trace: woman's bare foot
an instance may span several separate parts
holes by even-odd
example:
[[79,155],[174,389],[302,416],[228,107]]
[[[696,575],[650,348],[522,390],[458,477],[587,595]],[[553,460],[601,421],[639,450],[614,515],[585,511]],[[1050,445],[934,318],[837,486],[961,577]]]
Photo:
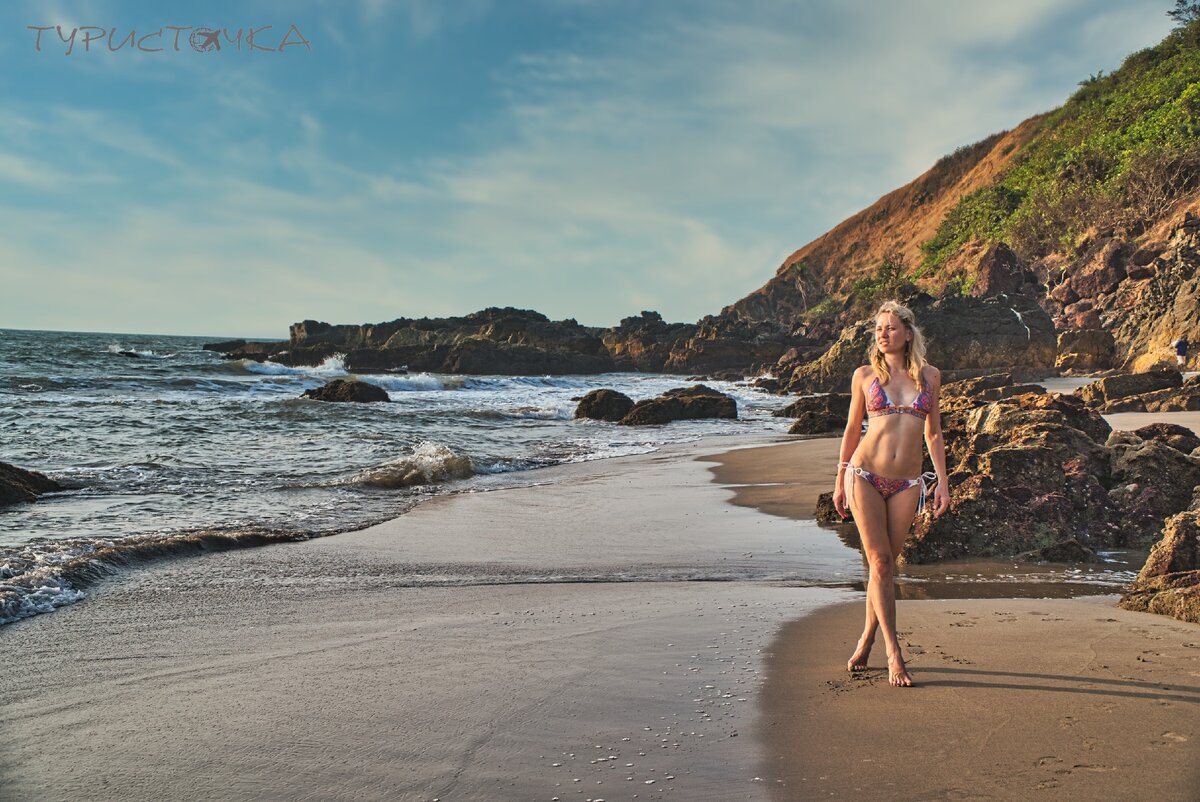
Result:
[[847,667],[849,672],[857,672],[867,670],[867,661],[872,648],[873,642],[862,636],[859,641],[856,650],[848,662]]
[[892,686],[903,687],[913,686],[913,682],[906,669],[903,659],[898,656],[888,658],[889,682]]

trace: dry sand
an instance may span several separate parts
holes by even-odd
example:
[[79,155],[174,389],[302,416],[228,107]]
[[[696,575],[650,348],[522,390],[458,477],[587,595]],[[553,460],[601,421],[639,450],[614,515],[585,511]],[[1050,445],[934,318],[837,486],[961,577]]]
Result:
[[850,677],[843,668],[862,626],[862,604],[838,604],[784,626],[776,641],[760,706],[767,757],[761,773],[774,779],[776,799],[1013,800],[1195,800],[1200,798],[1200,627],[1167,618],[1115,608],[1116,595],[1078,599],[916,601],[899,603],[900,632],[916,686],[898,689],[888,685],[881,641],[866,673]]
[[[1115,595],[1067,599],[983,599],[898,602],[898,624],[916,687],[895,689],[888,684],[881,638],[871,659],[872,670],[852,677],[843,669],[862,628],[864,609],[861,601],[822,609],[784,626],[773,644],[761,706],[760,732],[767,751],[760,775],[771,778],[774,799],[1017,800],[1200,800],[1200,626],[1117,608]],[[837,456],[816,449],[788,456],[788,450],[808,447],[799,445],[737,451],[722,457],[725,481],[754,482],[756,463],[777,467],[811,458],[831,477]],[[1124,413],[1105,417],[1115,429],[1135,429],[1153,422],[1171,422],[1200,431],[1200,413]],[[802,513],[804,508],[771,498],[767,485],[763,509],[781,515]],[[738,490],[741,499],[754,499],[752,487]],[[929,576],[928,567],[908,568]]]

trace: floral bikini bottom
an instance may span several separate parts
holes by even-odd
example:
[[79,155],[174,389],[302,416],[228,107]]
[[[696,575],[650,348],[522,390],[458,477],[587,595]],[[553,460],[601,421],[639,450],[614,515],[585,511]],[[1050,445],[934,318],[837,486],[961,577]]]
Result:
[[[929,485],[936,481],[936,472],[926,472],[913,479],[895,479],[883,477],[847,462],[840,462],[838,467],[846,467],[857,475],[862,477],[872,485],[884,500],[897,493],[919,484],[921,488],[916,512],[920,514],[924,508]],[[847,505],[854,484],[852,481],[847,491]]]

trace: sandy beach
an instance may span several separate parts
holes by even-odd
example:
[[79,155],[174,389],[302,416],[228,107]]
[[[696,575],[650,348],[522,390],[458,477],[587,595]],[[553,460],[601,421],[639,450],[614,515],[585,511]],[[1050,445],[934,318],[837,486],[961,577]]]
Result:
[[[12,799],[668,799],[769,799],[755,726],[766,648],[781,625],[807,610],[855,595],[846,589],[790,586],[770,579],[858,573],[859,556],[815,526],[727,504],[729,490],[713,481],[705,456],[759,440],[723,437],[717,442],[672,446],[653,454],[572,465],[533,474],[539,485],[437,498],[381,526],[320,540],[225,553],[150,566],[104,583],[76,605],[7,626],[2,636],[11,661],[0,689],[5,789]],[[635,581],[588,581],[603,574]]]
[[5,799],[793,800],[825,798],[988,799],[1194,798],[1199,754],[1200,627],[1115,608],[1115,597],[902,601],[899,616],[917,688],[888,688],[880,647],[866,676],[851,679],[843,668],[862,617],[862,557],[809,517],[817,495],[831,485],[837,440],[735,437],[669,446],[655,453],[532,471],[528,486],[435,498],[384,524],[334,537],[156,564],[103,582],[78,604],[8,626],[0,634],[10,658],[0,690],[0,730]]

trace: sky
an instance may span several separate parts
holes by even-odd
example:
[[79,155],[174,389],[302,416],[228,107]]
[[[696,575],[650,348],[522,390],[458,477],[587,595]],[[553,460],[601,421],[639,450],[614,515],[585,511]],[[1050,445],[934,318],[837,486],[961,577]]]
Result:
[[685,323],[713,313],[764,284],[790,253],[929,168],[940,156],[1062,104],[1091,73],[1114,71],[1129,53],[1157,43],[1170,29],[1167,0],[859,0],[252,0],[166,3],[128,0],[8,0],[0,5],[0,328],[286,338],[289,324],[306,319],[355,324],[464,314],[491,306],[514,306],[601,327],[648,309]]

